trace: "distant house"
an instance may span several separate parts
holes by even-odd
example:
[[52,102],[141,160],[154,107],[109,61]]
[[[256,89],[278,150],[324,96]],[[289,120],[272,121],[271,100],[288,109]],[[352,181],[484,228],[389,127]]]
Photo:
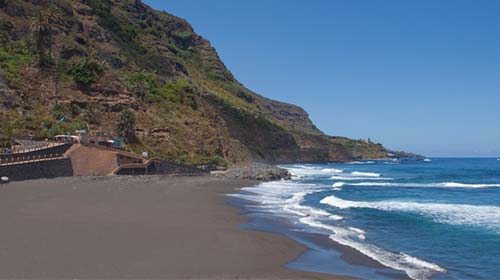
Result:
[[79,136],[69,135],[56,135],[54,138],[54,139],[56,142],[67,143],[76,143],[80,142],[80,138]]

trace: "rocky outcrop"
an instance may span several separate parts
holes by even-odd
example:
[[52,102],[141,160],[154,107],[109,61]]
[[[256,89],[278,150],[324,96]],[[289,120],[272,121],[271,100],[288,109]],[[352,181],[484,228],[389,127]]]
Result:
[[280,168],[276,166],[263,164],[251,164],[253,165],[232,168],[225,171],[217,171],[213,172],[214,175],[222,178],[237,179],[244,179],[262,181],[271,181],[284,179],[286,180],[291,178],[291,174],[287,170]]

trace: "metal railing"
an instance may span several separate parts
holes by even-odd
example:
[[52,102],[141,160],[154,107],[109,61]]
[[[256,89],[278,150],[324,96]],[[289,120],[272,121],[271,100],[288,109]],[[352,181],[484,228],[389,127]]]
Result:
[[64,154],[44,154],[42,155],[35,155],[25,156],[15,157],[4,159],[0,159],[0,166],[16,165],[29,163],[46,161],[60,159],[64,158]]
[[65,142],[43,142],[45,143],[41,143],[35,144],[29,148],[22,148],[4,149],[0,149],[0,155],[12,155],[21,154],[38,151],[50,148],[61,146],[67,144],[69,144]]

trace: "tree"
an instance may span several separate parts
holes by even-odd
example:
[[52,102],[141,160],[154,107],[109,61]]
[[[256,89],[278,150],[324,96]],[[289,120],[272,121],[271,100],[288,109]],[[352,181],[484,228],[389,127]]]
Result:
[[2,114],[0,114],[0,123],[2,124],[0,127],[0,148],[10,148],[12,143],[13,137],[13,128],[9,118],[8,118]]
[[33,36],[35,48],[38,53],[39,57],[39,66],[46,66],[49,64],[51,55],[53,27],[56,23],[60,21],[57,15],[55,8],[49,7],[46,11],[37,13],[39,14],[33,18],[30,25],[30,30]]
[[129,109],[124,109],[119,115],[117,125],[117,131],[119,135],[119,136],[124,137],[127,143],[133,143],[137,142],[137,137],[136,137],[134,129],[135,125],[135,117],[133,112]]

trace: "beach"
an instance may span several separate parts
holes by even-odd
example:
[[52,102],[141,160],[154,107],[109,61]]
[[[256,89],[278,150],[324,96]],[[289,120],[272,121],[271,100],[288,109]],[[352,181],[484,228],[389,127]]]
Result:
[[246,221],[237,208],[228,205],[225,194],[237,192],[240,188],[254,185],[254,181],[222,179],[204,175],[205,176],[73,177],[16,182],[0,186],[0,218],[2,222],[0,249],[0,278],[6,279],[23,278],[86,278],[171,279],[175,278],[236,279],[347,279],[330,275],[303,272],[284,268],[285,264],[299,256],[306,248],[294,241],[279,235],[252,230],[239,229],[238,225]]

